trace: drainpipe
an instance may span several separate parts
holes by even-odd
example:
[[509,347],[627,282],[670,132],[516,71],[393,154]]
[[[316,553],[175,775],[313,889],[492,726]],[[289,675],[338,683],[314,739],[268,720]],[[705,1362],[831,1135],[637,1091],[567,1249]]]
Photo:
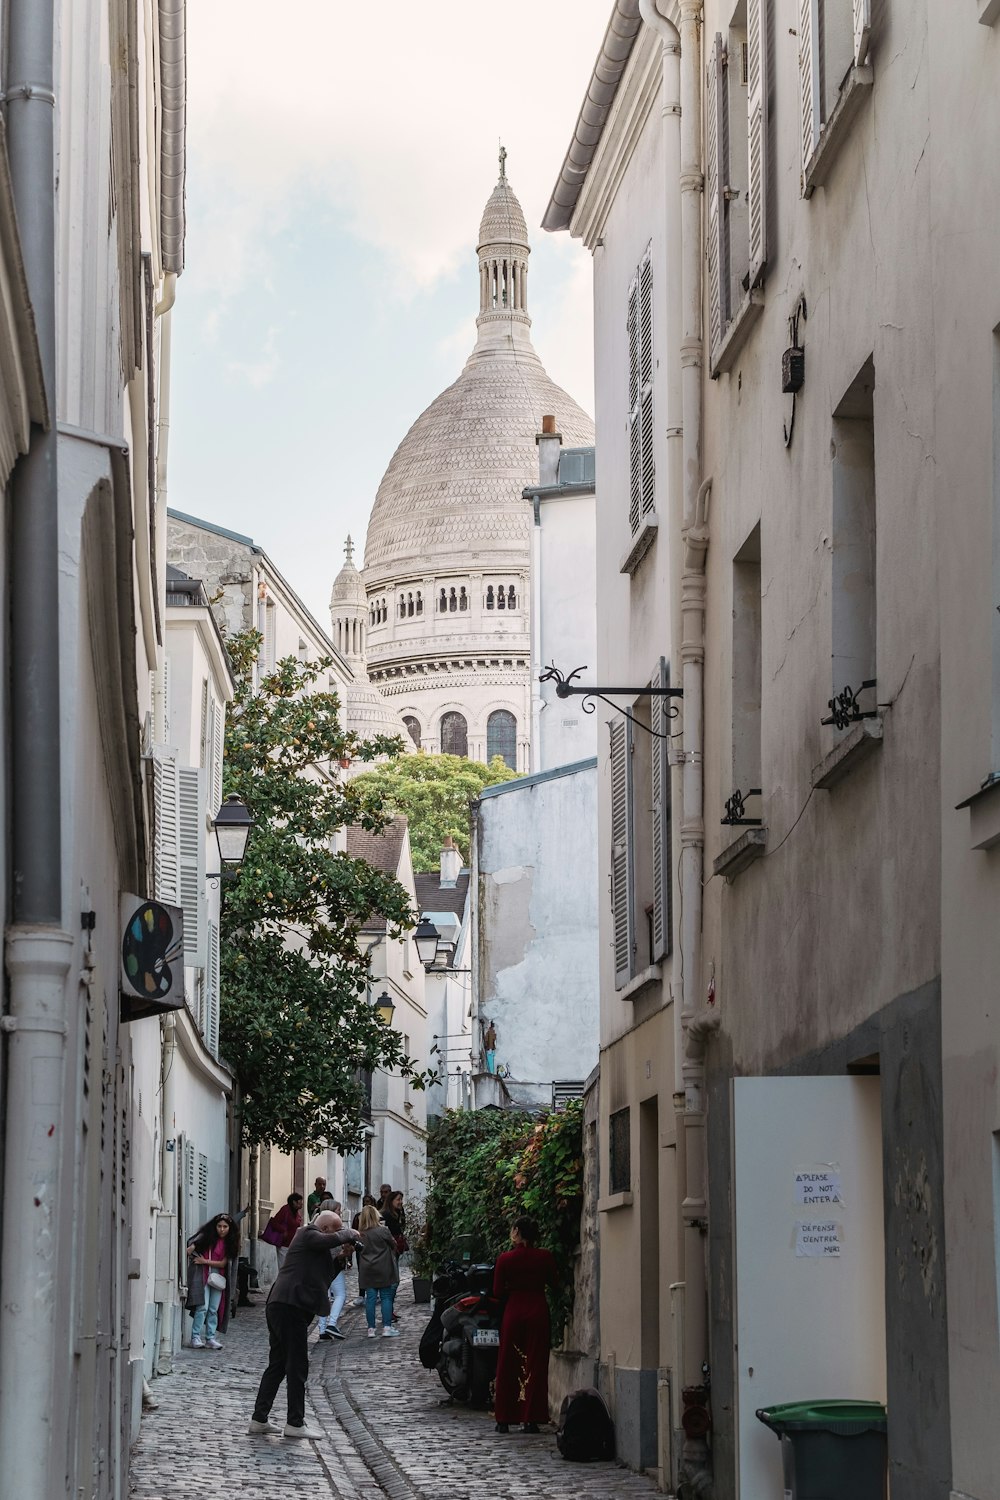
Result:
[[[180,1226],[178,1219],[178,1179],[181,1167],[178,1161],[175,1120],[176,1114],[176,1019],[171,1013],[161,1019],[161,1135],[160,1212],[174,1216],[173,1250],[175,1255]],[[172,1373],[173,1339],[173,1306],[165,1302],[162,1311],[160,1337],[155,1374],[160,1375]],[[174,1264],[172,1280],[176,1285],[185,1279],[184,1268]]]
[[13,469],[10,490],[10,812],[12,863],[12,922],[5,937],[10,1009],[0,1020],[6,1039],[6,1094],[4,1132],[0,1323],[0,1451],[4,1456],[4,1487],[12,1494],[56,1493],[50,1467],[61,1446],[58,1427],[65,1370],[56,1381],[56,1317],[66,1291],[67,1222],[73,1211],[63,1187],[67,983],[75,939],[62,929],[62,897],[57,438],[56,433],[54,0],[8,0],[6,118],[11,177],[39,349],[49,421],[32,427],[28,452]]

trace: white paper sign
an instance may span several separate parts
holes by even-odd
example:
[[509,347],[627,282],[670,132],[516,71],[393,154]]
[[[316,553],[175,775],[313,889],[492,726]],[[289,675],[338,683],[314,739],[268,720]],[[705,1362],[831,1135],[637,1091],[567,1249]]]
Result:
[[795,1203],[800,1205],[815,1206],[842,1204],[841,1177],[839,1166],[832,1163],[797,1169],[795,1176]]
[[795,1253],[797,1257],[822,1258],[839,1257],[841,1253],[841,1224],[837,1221],[796,1222]]

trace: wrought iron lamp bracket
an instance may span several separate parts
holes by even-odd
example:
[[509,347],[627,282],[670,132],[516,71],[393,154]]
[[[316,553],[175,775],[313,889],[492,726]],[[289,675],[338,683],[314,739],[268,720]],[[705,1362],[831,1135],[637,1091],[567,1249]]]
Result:
[[763,789],[757,788],[750,788],[744,795],[738,787],[725,802],[726,814],[720,821],[721,825],[738,826],[762,826],[762,818],[750,818],[745,816],[746,800],[752,797],[760,797]]
[[[662,687],[647,685],[637,688],[615,687],[597,687],[574,682],[587,667],[582,666],[565,675],[551,663],[539,676],[539,683],[552,681],[556,683],[556,696],[562,700],[574,695],[582,697],[581,707],[585,713],[594,714],[599,700],[657,739],[667,739],[671,736],[644,724],[625,708],[610,701],[613,696],[623,696],[633,699],[642,697],[678,699],[683,697],[683,689],[679,687]],[[665,703],[661,711],[664,719],[675,720],[681,709],[677,703]]]
[[855,723],[878,716],[878,709],[862,710],[857,699],[865,690],[876,688],[876,679],[870,679],[862,682],[856,690],[847,685],[843,690],[828,701],[830,716],[821,720],[822,725],[831,725],[838,729],[844,729]]

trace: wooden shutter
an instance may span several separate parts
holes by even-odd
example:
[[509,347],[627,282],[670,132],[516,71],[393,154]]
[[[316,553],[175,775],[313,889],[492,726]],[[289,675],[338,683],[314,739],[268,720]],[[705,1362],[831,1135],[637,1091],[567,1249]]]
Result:
[[[671,722],[667,712],[671,699],[654,696],[651,701],[651,727],[664,738],[654,738],[651,752],[652,768],[653,940],[653,960],[658,961],[670,953],[672,946],[672,881],[671,788],[669,758],[669,737]],[[669,687],[669,667],[662,657],[653,686]]]
[[200,747],[199,764],[204,767],[208,767],[210,763],[211,741],[209,709],[215,704],[210,695],[209,681],[203,678],[201,693],[200,716]]
[[800,0],[799,15],[799,47],[801,134],[803,189],[805,193],[805,170],[819,139],[821,125],[820,108],[819,51],[819,27],[818,0]]
[[622,718],[610,724],[611,750],[611,866],[613,923],[616,987],[621,988],[633,975],[635,949],[633,899],[632,810],[632,720]]
[[725,272],[725,176],[722,158],[725,136],[722,114],[725,98],[724,59],[722,36],[717,32],[709,66],[706,95],[707,105],[706,137],[707,173],[707,225],[710,356],[714,358],[723,337],[723,320],[722,285]]
[[854,59],[857,66],[865,63],[868,57],[871,23],[871,0],[853,0]]
[[186,965],[200,967],[206,964],[206,903],[204,815],[204,772],[199,768],[179,767],[179,812],[180,896],[184,914],[184,957]]
[[640,402],[639,419],[641,458],[641,514],[646,515],[655,508],[655,491],[652,324],[652,295],[653,281],[650,250],[648,249],[640,266],[638,279],[639,295],[638,301]]
[[766,0],[748,0],[747,25],[748,91],[748,169],[749,277],[751,288],[759,282],[766,262],[767,133],[766,20]]
[[630,487],[629,510],[630,529],[633,534],[638,530],[642,512],[642,460],[640,406],[641,378],[640,371],[640,344],[639,279],[638,274],[629,288],[627,321],[628,377],[628,396],[629,410],[628,423]]
[[157,900],[172,905],[180,905],[180,876],[179,831],[180,799],[178,767],[173,753],[160,751],[153,757],[155,836],[154,869]]
[[225,710],[225,705],[213,700],[211,721],[212,735],[211,751],[210,808],[213,819],[222,805],[223,791],[223,777]]
[[219,1041],[220,985],[221,981],[220,968],[220,937],[219,928],[211,921],[208,925],[208,959],[205,992],[205,1017],[203,1027],[206,1042],[212,1052],[217,1054]]

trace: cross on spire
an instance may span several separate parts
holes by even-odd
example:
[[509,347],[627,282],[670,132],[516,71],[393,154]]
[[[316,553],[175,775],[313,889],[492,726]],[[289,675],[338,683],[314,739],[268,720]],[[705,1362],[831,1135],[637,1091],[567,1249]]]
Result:
[[505,166],[506,159],[508,153],[504,146],[500,143],[499,153],[500,181],[506,181]]
[[354,546],[351,536],[348,534],[345,545],[345,556],[348,563],[352,563]]

